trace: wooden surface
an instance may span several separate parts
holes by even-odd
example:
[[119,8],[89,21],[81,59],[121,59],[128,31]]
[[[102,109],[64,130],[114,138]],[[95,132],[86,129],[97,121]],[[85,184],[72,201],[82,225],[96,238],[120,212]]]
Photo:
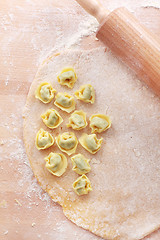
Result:
[[107,46],[111,49],[113,53],[117,56],[136,73],[138,77],[142,80],[160,97],[160,39],[146,28],[141,24],[137,20],[126,8],[118,8],[110,13],[103,21],[98,31],[96,36]]
[[95,0],[87,0],[89,1],[83,0],[76,0],[80,5],[83,8],[90,14],[96,18],[99,23],[103,22],[104,20],[108,15],[110,13],[108,9],[104,8],[102,4],[99,1]]
[[[28,0],[24,1],[20,0],[8,0],[4,1],[0,0],[0,26],[1,24],[0,33],[0,98],[0,239],[17,239],[27,240],[46,239],[48,240],[53,239],[98,239],[98,238],[77,227],[64,217],[63,213],[60,207],[51,201],[47,194],[43,192],[32,174],[25,152],[23,145],[22,132],[22,123],[23,125],[22,113],[29,87],[37,70],[39,64],[53,47],[56,43],[56,30],[58,29],[64,33],[64,37],[67,36],[67,26],[72,27],[73,23],[84,17],[85,14],[78,5],[69,0],[58,1],[44,0]],[[144,24],[157,34],[160,34],[160,13],[158,9],[152,8],[142,8],[136,10],[135,14],[140,20]],[[102,44],[95,40],[95,35],[84,38],[79,47],[86,49]],[[62,10],[66,7],[76,10],[74,15],[61,19]],[[160,239],[160,230],[145,239],[156,240]],[[77,30],[73,27],[72,32]]]

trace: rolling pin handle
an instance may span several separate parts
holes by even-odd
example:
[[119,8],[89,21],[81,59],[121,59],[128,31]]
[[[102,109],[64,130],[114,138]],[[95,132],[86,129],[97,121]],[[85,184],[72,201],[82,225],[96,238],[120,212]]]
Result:
[[87,12],[96,18],[99,23],[102,23],[104,19],[108,16],[109,12],[109,11],[102,6],[98,1],[99,0],[76,0]]

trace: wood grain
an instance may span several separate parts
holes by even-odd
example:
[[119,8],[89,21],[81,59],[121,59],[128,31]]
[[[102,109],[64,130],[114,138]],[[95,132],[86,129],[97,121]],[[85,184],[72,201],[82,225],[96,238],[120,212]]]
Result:
[[110,13],[109,10],[104,8],[98,0],[76,0],[81,6],[82,7],[90,14],[96,18],[99,23],[101,23],[107,16]]
[[[86,240],[97,240],[98,238],[79,228],[66,219],[60,207],[56,204],[43,192],[33,176],[24,151],[22,131],[23,124],[22,113],[29,87],[37,70],[39,64],[53,47],[55,43],[55,27],[57,26],[65,31],[67,24],[71,24],[72,21],[78,19],[76,15],[72,16],[71,22],[66,23],[58,18],[58,14],[57,9],[62,10],[66,3],[68,8],[75,8],[75,13],[84,17],[84,12],[71,1],[64,0],[62,1],[48,0],[34,1],[5,0],[7,1],[0,1],[0,22],[1,26],[0,31],[0,105],[0,239],[9,240],[7,239],[18,240],[36,240],[41,239],[45,240],[58,239],[76,239],[77,236]],[[149,8],[147,9],[137,9],[136,14],[140,21],[155,32],[156,34],[160,34],[160,14],[158,9]],[[91,37],[86,37],[82,42],[82,48],[92,48],[101,44],[95,40],[95,36]],[[160,240],[160,230],[150,236],[147,240]],[[17,205],[16,198],[23,206]],[[32,223],[37,223],[33,227]]]
[[113,53],[117,56],[126,64],[133,70],[134,70],[138,77],[144,81],[148,86],[152,88],[154,92],[158,95],[160,95],[160,39],[157,38],[157,36],[150,32],[146,27],[139,23],[137,19],[125,8],[119,8],[110,13],[102,23],[97,33],[97,38],[99,39],[111,49]]

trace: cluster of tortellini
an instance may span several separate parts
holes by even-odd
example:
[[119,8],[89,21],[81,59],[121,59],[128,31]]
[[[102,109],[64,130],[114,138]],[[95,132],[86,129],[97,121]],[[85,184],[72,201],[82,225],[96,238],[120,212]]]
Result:
[[[53,146],[54,142],[56,143],[61,152],[65,153],[69,156],[75,153],[77,148],[78,143],[78,139],[73,132],[64,132],[55,137],[55,140],[51,133],[41,128],[37,133],[35,143],[38,150],[43,150]],[[100,133],[108,129],[111,125],[111,121],[109,117],[103,114],[94,114],[89,119],[90,123],[89,125],[92,134],[83,133],[79,139],[79,142],[83,148],[87,150],[89,153],[94,154],[100,150],[102,144],[103,138],[98,139],[95,133]],[[55,97],[54,105],[63,111],[69,113],[73,112],[69,118],[69,122],[65,125],[69,128],[73,128],[71,129],[80,131],[78,130],[84,129],[88,125],[85,112],[81,110],[75,110],[76,103],[74,97],[65,92],[58,92]],[[75,192],[79,195],[88,194],[92,189],[90,181],[85,174],[89,173],[91,169],[90,164],[89,165],[90,160],[83,155],[79,153],[71,157],[72,164],[73,166],[72,170],[81,175],[72,185]],[[68,165],[66,156],[61,153],[50,152],[50,153],[45,159],[46,165],[46,169],[52,174],[59,177],[64,174],[66,170]],[[35,93],[35,97],[44,103],[50,103],[53,99],[56,91],[49,82],[42,82],[38,87]],[[44,124],[50,129],[54,129],[60,126],[63,121],[62,117],[57,110],[51,108],[41,115],[41,118]],[[76,98],[84,102],[93,104],[95,100],[95,91],[92,85],[86,84],[81,86],[79,90],[75,92]],[[60,84],[69,87],[67,88],[72,88],[77,80],[77,76],[73,68],[64,68],[57,78]]]

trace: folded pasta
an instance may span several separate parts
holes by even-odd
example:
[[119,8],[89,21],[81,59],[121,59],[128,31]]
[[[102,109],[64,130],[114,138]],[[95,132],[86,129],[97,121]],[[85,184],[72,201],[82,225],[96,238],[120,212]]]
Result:
[[55,88],[54,90],[51,84],[46,82],[42,82],[44,83],[41,83],[38,87],[35,92],[35,97],[44,103],[48,103],[51,102],[51,101],[54,97],[54,93],[56,92]]
[[88,194],[91,190],[92,192],[92,189],[90,181],[87,176],[83,174],[83,175],[78,178],[73,184],[73,186],[72,184],[74,190],[77,195],[81,195]]
[[89,152],[92,154],[94,154],[98,151],[100,150],[103,139],[104,138],[98,139],[96,136],[96,134],[91,134],[89,135],[85,133],[83,133],[81,137],[79,139],[80,144]]
[[71,115],[69,119],[69,124],[68,122],[67,127],[70,127],[75,130],[80,130],[86,127],[87,125],[86,117],[86,113],[82,111],[74,111]]
[[92,85],[88,84],[86,84],[82,86],[81,85],[80,89],[75,92],[75,94],[76,98],[85,102],[93,104],[95,101],[95,91]]
[[44,123],[48,128],[53,129],[58,127],[63,121],[63,120],[59,113],[54,109],[48,109],[45,113],[41,115],[41,117]]
[[92,133],[96,133],[96,132],[100,133],[106,130],[111,127],[111,122],[110,117],[103,114],[95,114],[97,115],[92,115],[89,120],[90,120],[90,128],[92,129],[91,131]]
[[61,151],[66,153],[66,154],[70,155],[74,153],[75,153],[78,143],[78,141],[74,133],[70,132],[71,133],[67,132],[65,132],[63,133],[58,135],[58,137],[56,137],[56,141],[57,145]]
[[45,131],[41,128],[37,133],[35,143],[38,150],[46,149],[53,145],[54,143],[54,139],[53,137],[49,132]]
[[62,85],[68,86],[69,88],[73,88],[74,85],[77,79],[77,76],[73,68],[66,68],[62,70],[62,71],[57,78],[59,83]]
[[73,155],[75,156],[71,157],[71,159],[73,166],[72,170],[79,174],[80,175],[85,174],[89,172],[90,172],[91,168],[89,162],[90,160],[84,157],[84,155],[80,154],[76,154],[78,155]]
[[68,113],[72,112],[75,108],[75,102],[74,97],[66,93],[59,92],[56,96],[55,99],[56,99],[54,103],[57,107],[64,111]]
[[52,152],[45,158],[46,164],[45,166],[49,172],[54,175],[59,177],[60,176],[66,171],[67,165],[67,159],[63,154],[59,153],[54,153]]

